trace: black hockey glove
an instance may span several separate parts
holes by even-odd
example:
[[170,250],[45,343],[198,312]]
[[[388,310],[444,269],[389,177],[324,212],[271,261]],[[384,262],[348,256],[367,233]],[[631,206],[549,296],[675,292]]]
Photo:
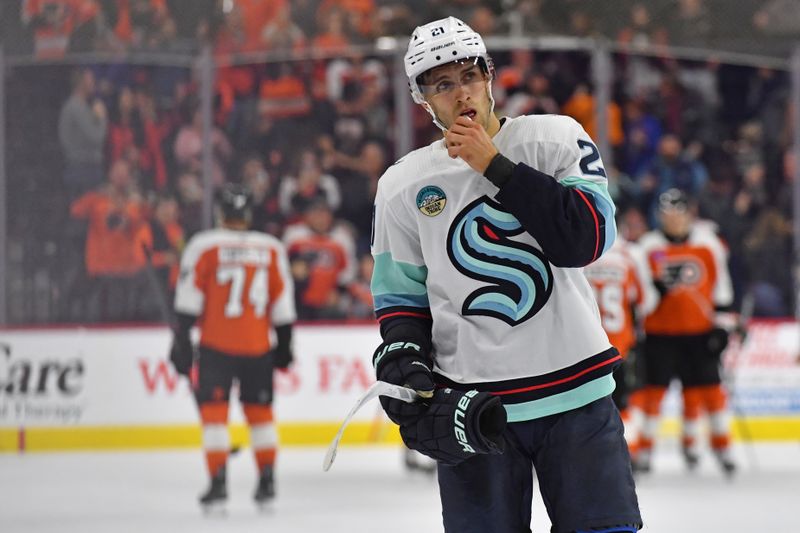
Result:
[[707,346],[709,352],[715,359],[719,360],[722,354],[727,347],[729,342],[729,332],[723,327],[718,326],[713,328],[709,334],[708,333]]
[[506,412],[499,398],[486,393],[473,390],[465,392],[448,389],[437,390],[431,399],[423,402],[429,405],[426,411],[418,418],[400,426],[400,432],[406,446],[442,463],[450,465],[455,465],[478,454],[495,454],[504,453],[505,441],[502,435],[505,429],[507,421]]
[[[411,388],[419,392],[423,397],[431,395],[435,387],[431,370],[433,362],[429,354],[420,345],[413,342],[398,341],[394,342],[385,342],[378,347],[373,356],[373,364],[376,370],[376,376],[378,380]],[[411,404],[396,399],[380,396],[381,404],[388,417],[394,422],[399,425],[417,418],[424,412],[425,406],[418,402]]]
[[294,360],[291,344],[292,332],[292,324],[286,324],[288,325],[278,326],[274,329],[276,330],[277,342],[276,346],[272,353],[274,367],[280,369],[286,369]]
[[169,357],[172,364],[178,374],[188,376],[192,367],[194,356],[194,348],[188,335],[175,335]]

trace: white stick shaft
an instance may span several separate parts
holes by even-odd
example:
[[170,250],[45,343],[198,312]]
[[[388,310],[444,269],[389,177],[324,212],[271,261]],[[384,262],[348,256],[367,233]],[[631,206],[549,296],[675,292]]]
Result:
[[378,396],[388,396],[408,403],[412,403],[420,397],[418,393],[412,389],[396,385],[381,381],[376,381],[357,401],[342,423],[334,439],[329,446],[323,462],[323,470],[328,472],[335,458],[337,449],[346,426],[360,408],[372,399]]

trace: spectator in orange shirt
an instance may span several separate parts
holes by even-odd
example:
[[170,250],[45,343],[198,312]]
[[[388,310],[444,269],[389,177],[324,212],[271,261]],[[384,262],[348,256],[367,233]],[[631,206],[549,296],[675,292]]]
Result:
[[54,59],[63,58],[68,50],[70,39],[76,24],[79,20],[79,13],[82,8],[83,0],[26,0],[23,4],[21,15],[23,23],[30,28],[33,34],[34,54],[37,59]]
[[112,165],[109,175],[109,183],[98,190],[88,192],[71,204],[71,214],[72,218],[88,220],[89,225],[86,245],[85,266],[89,279],[89,304],[87,320],[98,320],[117,321],[135,318],[139,310],[138,274],[142,268],[135,252],[135,235],[144,219],[144,212],[140,195],[135,189],[129,164],[120,159]]
[[302,78],[295,73],[291,64],[287,62],[276,65],[269,66],[267,76],[262,80],[259,90],[259,98],[258,109],[260,114],[275,120],[306,116],[311,112],[311,102]]
[[319,33],[313,40],[311,44],[311,48],[322,53],[332,54],[344,52],[350,44],[350,39],[346,32],[346,22],[345,13],[337,7],[335,7],[320,15],[319,25],[320,29]]
[[[137,260],[143,267],[148,260],[148,256],[160,285],[158,289],[168,296],[166,301],[171,302],[174,297],[174,292],[179,272],[179,257],[184,245],[184,232],[178,221],[179,212],[177,200],[173,196],[165,194],[160,196],[156,201],[152,219],[142,224],[136,234],[134,251],[137,255]],[[160,318],[157,314],[157,308],[150,306],[147,311],[153,310],[152,316]],[[151,288],[148,300],[154,300],[156,296]]]
[[[580,123],[589,135],[596,139],[598,130],[595,121],[595,99],[588,87],[584,84],[578,84],[572,95],[563,107],[562,112],[572,117]],[[617,148],[624,142],[624,133],[622,125],[622,116],[621,109],[615,102],[610,101],[607,108],[607,129],[608,139],[612,147]]]
[[296,289],[298,317],[302,319],[340,319],[345,317],[345,303],[342,298],[342,293],[354,278],[356,267],[353,236],[349,227],[335,220],[330,206],[321,198],[307,205],[302,222],[287,227],[283,239],[288,251],[291,270]]

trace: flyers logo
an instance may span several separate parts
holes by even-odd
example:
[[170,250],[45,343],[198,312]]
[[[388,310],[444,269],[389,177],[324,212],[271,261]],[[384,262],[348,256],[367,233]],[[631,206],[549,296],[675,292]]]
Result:
[[551,267],[542,253],[530,245],[514,241],[508,238],[520,234],[524,231],[519,222],[513,215],[505,211],[500,204],[487,196],[483,196],[470,204],[459,213],[451,226],[447,241],[449,257],[456,268],[470,278],[486,282],[487,286],[472,292],[463,303],[462,314],[494,317],[514,326],[531,318],[546,304],[552,292],[553,282]]
[[667,260],[662,266],[662,279],[667,286],[671,288],[681,286],[696,286],[700,284],[705,276],[705,270],[702,264],[691,259],[682,258],[679,260]]

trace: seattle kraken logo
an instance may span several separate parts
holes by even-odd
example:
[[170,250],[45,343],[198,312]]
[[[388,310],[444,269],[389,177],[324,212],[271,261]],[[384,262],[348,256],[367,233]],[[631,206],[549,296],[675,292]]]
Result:
[[505,211],[499,203],[483,196],[470,204],[459,213],[451,226],[448,236],[448,255],[458,271],[471,278],[492,284],[472,292],[465,300],[462,309],[463,315],[478,315],[495,317],[513,326],[522,323],[536,314],[547,302],[552,292],[553,280],[551,268],[543,254],[530,245],[510,240],[509,237],[517,235],[524,231],[519,222],[513,215]]

